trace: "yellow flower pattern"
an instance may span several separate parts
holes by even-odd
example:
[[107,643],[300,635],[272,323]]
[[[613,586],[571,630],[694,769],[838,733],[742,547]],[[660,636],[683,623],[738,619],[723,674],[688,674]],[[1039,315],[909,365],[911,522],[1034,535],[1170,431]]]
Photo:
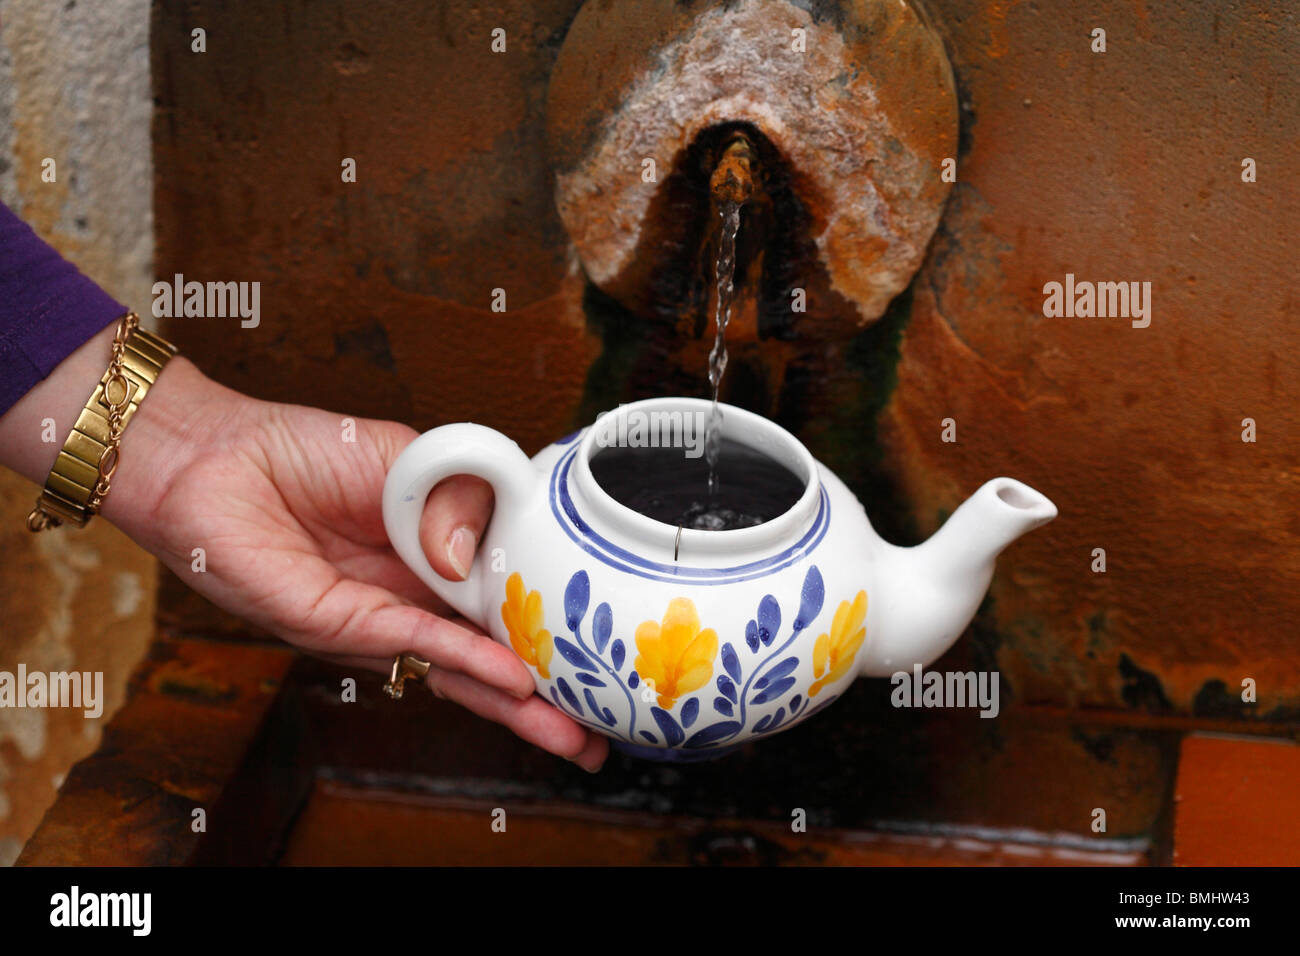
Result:
[[829,634],[823,633],[817,640],[814,647],[813,660],[814,675],[817,679],[808,692],[810,697],[817,695],[823,687],[840,679],[849,671],[865,637],[865,616],[867,608],[866,591],[860,591],[851,603],[847,600],[841,602],[834,616]]
[[521,576],[516,571],[508,578],[506,588],[506,600],[501,607],[502,620],[509,634],[511,645],[520,658],[527,664],[536,668],[540,676],[545,679],[550,679],[549,666],[554,650],[553,636],[543,627],[543,607],[540,593],[536,591],[526,592]]
[[694,603],[689,599],[680,597],[671,600],[661,623],[646,620],[635,631],[635,641],[638,652],[634,665],[642,680],[653,683],[660,707],[670,711],[678,698],[704,686],[712,676],[714,660],[718,651],[718,638],[714,629],[703,629]]

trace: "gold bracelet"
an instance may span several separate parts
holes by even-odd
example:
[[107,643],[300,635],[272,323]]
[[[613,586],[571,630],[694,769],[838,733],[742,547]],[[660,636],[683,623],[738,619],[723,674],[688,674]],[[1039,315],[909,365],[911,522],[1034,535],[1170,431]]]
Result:
[[67,522],[81,528],[98,512],[118,465],[120,440],[124,429],[177,347],[140,328],[137,314],[130,311],[120,319],[113,343],[111,363],[84,407],[59,454],[35,506],[27,519],[27,528],[35,533]]

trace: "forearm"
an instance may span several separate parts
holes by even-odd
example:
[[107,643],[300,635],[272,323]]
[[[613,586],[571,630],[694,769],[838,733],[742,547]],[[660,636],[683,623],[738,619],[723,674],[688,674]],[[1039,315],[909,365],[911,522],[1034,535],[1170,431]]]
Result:
[[39,484],[43,483],[81,410],[108,365],[115,326],[110,324],[64,359],[49,376],[39,382],[0,418],[0,463]]

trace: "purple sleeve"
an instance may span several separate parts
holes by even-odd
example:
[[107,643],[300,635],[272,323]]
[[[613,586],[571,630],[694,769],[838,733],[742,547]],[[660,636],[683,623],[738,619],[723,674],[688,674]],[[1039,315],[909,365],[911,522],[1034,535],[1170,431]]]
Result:
[[9,410],[23,395],[52,372],[61,361],[127,310],[45,243],[5,205],[0,202],[0,416]]

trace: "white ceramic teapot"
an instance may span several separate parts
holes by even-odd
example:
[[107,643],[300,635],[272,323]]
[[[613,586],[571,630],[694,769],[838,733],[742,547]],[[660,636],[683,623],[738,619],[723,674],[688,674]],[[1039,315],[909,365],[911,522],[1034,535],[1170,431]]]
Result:
[[[589,461],[636,416],[661,423],[708,416],[710,402],[689,398],[657,398],[622,406],[528,459],[515,443],[494,430],[471,424],[451,424],[424,433],[401,454],[387,477],[383,498],[384,525],[398,554],[433,591],[499,641],[514,649],[534,673],[538,691],[570,717],[611,737],[621,749],[652,759],[699,759],[794,726],[835,700],[858,676],[883,676],[929,664],[949,648],[969,623],[989,585],[996,556],[1015,538],[1054,519],[1056,506],[1035,490],[1008,477],[990,480],[962,505],[930,540],[912,549],[893,546],[876,535],[855,495],[785,430],[754,413],[722,404],[724,438],[747,445],[787,467],[804,486],[792,508],[759,525],[723,531],[694,530],[656,521],[619,503],[594,480]],[[449,582],[430,568],[417,532],[426,497],[440,480],[460,473],[481,476],[494,487],[495,511],[465,582]]]

